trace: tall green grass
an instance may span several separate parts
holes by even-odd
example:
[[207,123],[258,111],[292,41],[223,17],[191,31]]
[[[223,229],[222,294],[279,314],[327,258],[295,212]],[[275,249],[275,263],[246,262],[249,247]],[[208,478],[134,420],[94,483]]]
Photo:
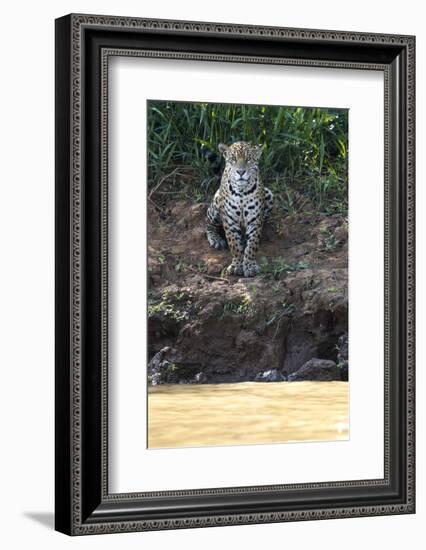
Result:
[[[264,182],[290,206],[293,190],[306,197],[317,210],[329,212],[337,211],[345,213],[347,208],[348,162],[348,111],[343,109],[290,107],[160,101],[148,101],[148,179],[151,190],[165,176],[178,168],[186,171],[185,182],[191,181],[190,189],[197,198],[202,199],[212,195],[218,183],[212,175],[211,168],[202,153],[202,147],[206,147],[218,154],[218,143],[230,143],[241,140],[265,145],[261,167]],[[181,186],[183,180],[174,177],[174,186]]]

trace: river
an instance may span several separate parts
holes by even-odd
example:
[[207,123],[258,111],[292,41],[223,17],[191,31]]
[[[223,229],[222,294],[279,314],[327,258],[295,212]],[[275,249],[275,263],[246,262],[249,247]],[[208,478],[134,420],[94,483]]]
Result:
[[327,441],[348,439],[349,435],[349,386],[347,382],[293,382],[265,383],[244,382],[231,384],[181,385],[162,385],[148,388],[148,448],[165,448],[276,443],[300,441]]

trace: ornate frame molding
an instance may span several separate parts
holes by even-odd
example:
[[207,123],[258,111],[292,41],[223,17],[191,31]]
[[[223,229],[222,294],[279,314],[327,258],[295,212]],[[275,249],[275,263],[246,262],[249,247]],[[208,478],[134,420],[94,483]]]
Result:
[[[70,220],[68,230],[62,226],[57,228],[58,240],[69,239],[69,266],[59,268],[57,277],[63,277],[63,268],[69,272],[69,290],[65,292],[70,304],[69,318],[59,321],[59,331],[68,326],[69,350],[68,369],[63,373],[66,354],[60,341],[61,350],[57,355],[57,425],[63,426],[62,417],[69,420],[69,430],[66,434],[70,447],[64,449],[63,436],[58,437],[57,460],[60,464],[57,483],[69,482],[69,491],[57,493],[57,529],[75,535],[223,525],[366,516],[414,512],[414,198],[415,68],[414,53],[415,41],[413,36],[386,35],[195,22],[158,20],[85,15],[71,15],[57,21],[57,62],[69,62],[68,87],[62,98],[63,105],[69,103],[70,116],[67,136],[57,137],[57,152],[68,145],[71,152],[66,163],[57,171],[57,193],[64,193],[63,177],[69,177],[69,195],[57,209],[59,217],[68,209]],[[385,476],[383,480],[371,480],[324,483],[147,493],[108,494],[107,451],[108,355],[107,351],[108,279],[107,207],[108,193],[108,146],[107,135],[108,113],[108,58],[116,55],[147,57],[252,63],[266,63],[349,69],[365,69],[383,71],[385,79],[385,399]],[[87,139],[84,126],[88,96],[86,68],[88,47],[87,31],[100,31],[107,29],[117,33],[176,36],[208,35],[219,38],[224,36],[240,41],[246,38],[272,42],[289,41],[295,44],[323,44],[327,47],[367,45],[378,50],[388,47],[404,56],[406,75],[399,74],[401,63],[326,59],[181,51],[166,49],[119,47],[107,44],[100,47],[99,68],[100,92],[100,233],[100,356],[101,365],[99,426],[101,442],[99,478],[97,485],[100,493],[101,505],[94,509],[93,502],[85,503],[85,492],[92,494],[92,487],[88,491],[84,469],[84,448],[85,398],[84,354],[85,280],[88,270],[86,232],[92,229],[86,220],[84,183],[88,180],[85,171]],[[120,520],[120,509],[128,505],[136,506],[142,499],[236,495],[242,498],[250,494],[264,492],[277,493],[324,489],[328,490],[387,487],[391,484],[391,417],[393,408],[391,386],[391,362],[394,351],[391,336],[392,320],[396,314],[404,316],[406,341],[399,356],[405,360],[405,404],[406,464],[404,488],[405,501],[370,505],[318,507],[307,506],[305,510],[293,509],[205,515],[192,514],[186,517],[145,519],[141,511],[139,518]],[[397,205],[391,191],[392,175],[396,169],[392,164],[391,151],[402,150],[399,163],[405,163],[405,195]],[[402,93],[406,107],[406,134],[399,141],[395,135],[395,122],[392,118],[392,105]],[[392,304],[392,287],[400,283],[405,294],[404,312],[396,312]],[[395,281],[391,271],[392,259],[397,252],[405,254],[403,261],[404,276]],[[391,230],[397,215],[401,217],[401,242],[405,241],[405,251],[395,251],[395,236]],[[59,404],[64,386],[68,388],[70,399],[67,411]],[[66,67],[57,74],[57,91],[67,76]],[[64,107],[60,101],[58,123],[62,122]],[[59,298],[60,304],[64,298],[62,288]]]

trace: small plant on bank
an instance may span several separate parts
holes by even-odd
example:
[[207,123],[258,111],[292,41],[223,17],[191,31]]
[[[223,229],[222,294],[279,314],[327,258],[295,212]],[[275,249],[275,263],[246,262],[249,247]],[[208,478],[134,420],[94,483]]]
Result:
[[320,231],[323,235],[323,239],[321,249],[324,251],[328,252],[332,252],[336,249],[339,244],[339,241],[332,230],[328,228],[324,228]]
[[199,262],[194,264],[190,264],[183,261],[178,261],[178,262],[173,269],[177,272],[188,272],[188,271],[201,274],[205,274],[207,270],[207,265],[203,262]]
[[250,316],[254,314],[255,310],[252,305],[252,300],[248,292],[239,297],[235,300],[225,302],[223,308],[223,312],[222,317],[228,313],[244,316]]
[[164,255],[160,254],[157,255],[157,260],[160,265],[163,265],[165,263],[166,259]]
[[306,261],[302,261],[291,264],[286,262],[284,258],[280,257],[274,259],[270,261],[265,257],[262,257],[260,261],[261,275],[268,277],[272,276],[273,279],[278,280],[283,273],[288,273],[300,270],[306,269],[309,267],[309,263]]
[[288,304],[284,302],[278,305],[279,306],[272,314],[266,322],[266,326],[269,326],[284,317],[289,317],[293,314],[297,307],[293,304]]
[[190,310],[192,303],[191,297],[183,291],[172,292],[168,290],[164,290],[160,297],[155,296],[151,293],[148,293],[148,317],[150,318],[158,315],[167,317],[179,322],[189,319]]

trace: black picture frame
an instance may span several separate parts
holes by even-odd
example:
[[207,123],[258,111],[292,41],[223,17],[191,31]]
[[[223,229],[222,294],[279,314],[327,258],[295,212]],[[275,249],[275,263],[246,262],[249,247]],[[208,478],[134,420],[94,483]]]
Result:
[[[415,40],[413,36],[269,27],[72,14],[56,20],[56,427],[56,496],[56,530],[71,535],[76,535],[380,515],[415,513],[414,394],[414,234]],[[240,487],[147,493],[109,494],[107,462],[107,405],[108,401],[107,356],[107,174],[105,146],[108,111],[106,84],[108,55],[135,55],[135,51],[147,57],[184,58],[217,61],[270,63],[383,71],[385,84],[385,183],[384,187],[385,223],[385,386],[384,479],[308,484]]]

